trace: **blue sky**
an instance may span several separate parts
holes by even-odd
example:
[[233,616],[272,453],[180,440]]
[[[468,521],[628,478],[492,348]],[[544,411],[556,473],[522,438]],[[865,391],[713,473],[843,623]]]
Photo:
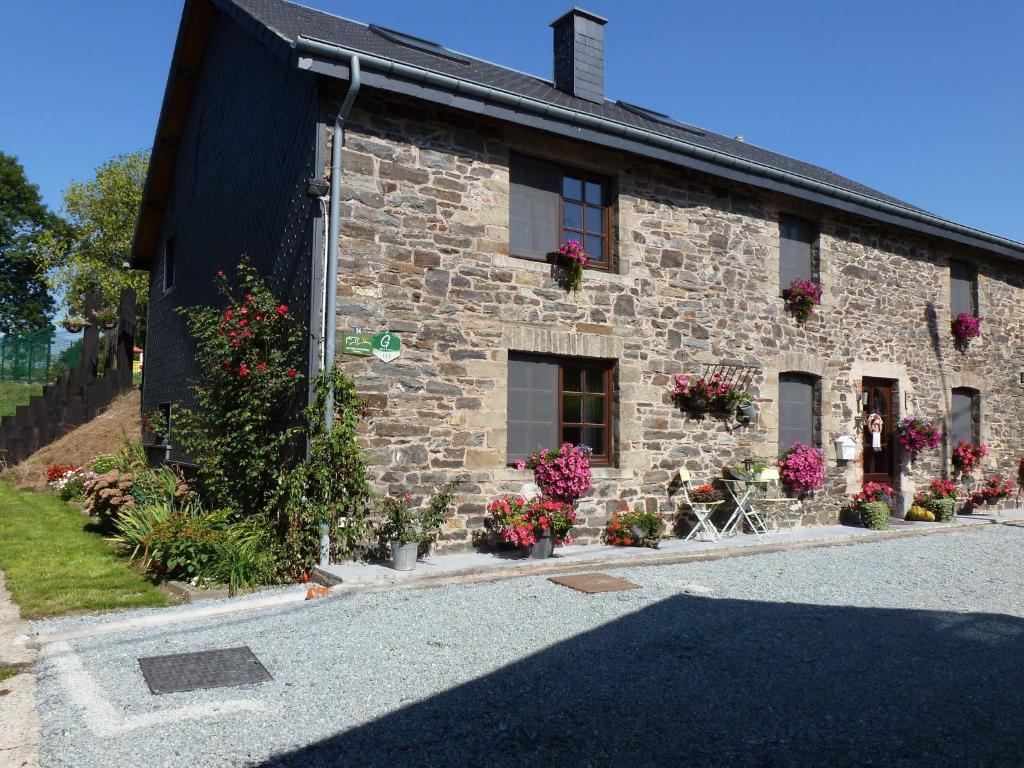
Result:
[[[685,121],[812,162],[957,221],[1024,241],[1024,220],[1019,182],[1024,175],[1024,100],[1021,88],[1020,31],[1024,26],[1024,3],[1014,0],[965,3],[952,0],[796,0],[699,3],[679,0],[584,0],[582,6],[608,17],[606,94],[664,112]],[[0,49],[0,149],[18,156],[50,205],[57,208],[67,182],[86,178],[108,156],[151,145],[182,4],[174,0],[10,0],[3,9],[6,38]],[[512,3],[448,0],[443,3],[400,0],[310,0],[314,7],[361,21],[374,22],[437,41],[449,47],[543,77],[551,76],[551,32],[547,24],[571,6],[572,1],[522,0]]]

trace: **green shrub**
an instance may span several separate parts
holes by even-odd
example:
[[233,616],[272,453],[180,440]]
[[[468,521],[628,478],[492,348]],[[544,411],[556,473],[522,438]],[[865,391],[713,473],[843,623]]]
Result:
[[858,506],[864,527],[876,530],[888,530],[891,511],[890,507],[886,502],[880,501],[862,503]]
[[223,542],[228,524],[228,512],[215,512],[203,515],[197,515],[185,511],[175,513],[153,527],[145,542],[150,558],[150,570],[156,575],[164,578],[200,582],[208,575],[217,555],[218,548]]
[[104,474],[119,467],[121,459],[117,454],[101,454],[91,460],[88,464],[88,469],[98,474]]
[[271,526],[262,518],[255,516],[238,521],[224,530],[224,536],[214,545],[214,556],[201,576],[203,580],[228,585],[231,594],[235,594],[239,589],[279,582],[278,569],[279,554],[274,544]]
[[922,506],[934,513],[936,518],[940,522],[948,522],[952,520],[955,512],[956,498],[936,498],[928,499],[922,502]]
[[111,538],[127,556],[130,561],[139,561],[142,566],[148,568],[150,560],[148,545],[154,527],[164,523],[174,512],[172,505],[168,500],[163,502],[147,504],[142,506],[134,506],[123,509],[114,521],[115,535]]

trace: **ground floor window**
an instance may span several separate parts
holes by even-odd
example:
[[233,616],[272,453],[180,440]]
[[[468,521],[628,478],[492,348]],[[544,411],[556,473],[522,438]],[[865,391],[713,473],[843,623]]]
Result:
[[782,373],[779,377],[779,393],[778,402],[779,412],[778,445],[780,453],[786,451],[797,442],[810,446],[818,446],[816,423],[816,403],[817,381],[816,377],[801,373]]
[[556,447],[564,442],[591,447],[594,453],[592,463],[598,465],[611,463],[612,448],[612,362],[580,358],[563,358],[510,352],[508,369],[507,456],[509,464],[526,458],[536,450]]
[[952,403],[951,443],[954,448],[960,441],[964,441],[975,444],[980,443],[980,424],[981,396],[977,390],[966,388],[955,388],[952,393]]

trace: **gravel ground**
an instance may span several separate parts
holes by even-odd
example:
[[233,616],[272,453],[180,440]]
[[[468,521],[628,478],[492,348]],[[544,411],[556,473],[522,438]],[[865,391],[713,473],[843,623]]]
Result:
[[[1024,671],[1018,658],[1024,636],[1024,527],[1002,525],[919,538],[613,572],[642,585],[642,590],[587,596],[532,576],[484,584],[339,597],[265,611],[48,646],[40,653],[38,698],[43,720],[43,766],[389,766],[807,766],[1020,766],[1024,752]],[[249,645],[275,678],[271,683],[161,696],[149,695],[135,659],[144,656],[242,645]]]

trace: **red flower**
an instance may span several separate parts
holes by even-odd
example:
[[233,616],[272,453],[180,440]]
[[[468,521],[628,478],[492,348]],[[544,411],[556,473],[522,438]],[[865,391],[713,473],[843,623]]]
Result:
[[286,375],[290,378],[294,378],[297,374],[297,370],[293,367],[289,368]]
[[256,371],[260,373],[264,372],[268,369],[267,368],[266,364],[261,362],[256,367]]
[[239,368],[239,377],[246,377],[250,371],[247,366],[243,361]]
[[239,323],[239,327],[245,328],[244,327],[248,326],[248,321],[246,320],[241,320]]
[[246,294],[245,299],[246,302],[252,302],[253,298],[252,294]]
[[225,277],[225,273],[222,271],[218,271],[216,274],[217,277],[222,279]]
[[287,314],[288,310],[288,305],[282,304],[277,307],[276,311],[279,316],[283,316]]
[[263,319],[263,313],[257,312],[256,312],[254,316],[254,321],[259,321]]
[[224,319],[226,320],[230,320],[233,316],[233,309],[229,309],[225,311],[224,315]]

